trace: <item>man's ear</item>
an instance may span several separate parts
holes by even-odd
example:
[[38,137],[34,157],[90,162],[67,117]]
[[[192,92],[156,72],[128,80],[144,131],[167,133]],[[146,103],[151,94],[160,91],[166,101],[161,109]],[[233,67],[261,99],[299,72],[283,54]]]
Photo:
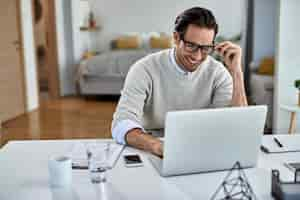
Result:
[[173,36],[174,42],[176,46],[179,46],[180,40],[180,36],[178,32],[173,32]]

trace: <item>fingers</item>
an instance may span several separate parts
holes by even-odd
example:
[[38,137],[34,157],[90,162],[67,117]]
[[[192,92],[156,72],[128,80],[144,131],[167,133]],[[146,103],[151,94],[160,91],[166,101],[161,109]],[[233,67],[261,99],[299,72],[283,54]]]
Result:
[[235,49],[236,52],[239,52],[240,51],[240,47],[238,45],[231,43],[233,42],[226,41],[224,42],[222,42],[216,45],[215,49],[222,55],[220,56],[226,57],[226,56],[228,53],[228,51],[231,51],[232,53],[231,49]]
[[238,55],[238,50],[234,48],[229,48],[224,54],[225,62],[229,61],[230,62],[237,53]]
[[221,51],[222,49],[227,47],[230,46],[234,45],[234,44],[228,41],[223,42],[219,43],[215,46],[215,48],[217,51]]
[[227,41],[223,42],[222,42],[216,45],[215,48],[218,52],[224,59],[224,63],[225,61],[226,65],[230,65],[232,63],[234,59],[239,59],[241,54],[241,50],[240,46],[237,45],[231,42]]
[[241,70],[241,59],[242,51],[240,46],[229,41],[225,41],[220,43],[215,46],[215,50],[223,57],[223,60],[226,66],[232,71],[237,70]]
[[164,144],[162,142],[161,146],[159,154],[160,154],[159,157],[162,158],[163,158],[163,148]]
[[160,156],[163,157],[163,150],[164,144],[162,140],[161,143],[159,151]]
[[228,45],[235,46],[239,46],[229,41],[225,41],[223,42],[218,43],[215,47],[217,49],[224,46]]
[[224,58],[227,53],[227,50],[228,52],[230,48],[232,48],[230,44],[226,44],[221,47],[220,48],[219,52]]
[[152,152],[153,154],[158,156],[161,157],[163,156],[163,142],[159,141],[161,140],[155,139],[156,140],[154,144],[152,144]]

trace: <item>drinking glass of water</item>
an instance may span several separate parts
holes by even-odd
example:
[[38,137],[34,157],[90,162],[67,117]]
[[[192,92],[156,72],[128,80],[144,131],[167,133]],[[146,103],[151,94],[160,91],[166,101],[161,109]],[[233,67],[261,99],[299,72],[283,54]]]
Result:
[[111,152],[110,143],[108,142],[88,142],[90,143],[86,143],[86,150],[88,161],[89,175],[90,173],[91,182],[96,184],[97,183],[101,183],[106,182],[106,171],[112,167],[109,164],[110,150]]

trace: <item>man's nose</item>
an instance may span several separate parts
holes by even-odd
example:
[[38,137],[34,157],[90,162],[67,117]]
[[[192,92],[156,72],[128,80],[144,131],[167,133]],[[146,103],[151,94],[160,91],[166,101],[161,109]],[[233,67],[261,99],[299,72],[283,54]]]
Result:
[[200,48],[198,48],[197,51],[193,52],[192,55],[193,59],[197,60],[201,60],[203,56],[203,54]]

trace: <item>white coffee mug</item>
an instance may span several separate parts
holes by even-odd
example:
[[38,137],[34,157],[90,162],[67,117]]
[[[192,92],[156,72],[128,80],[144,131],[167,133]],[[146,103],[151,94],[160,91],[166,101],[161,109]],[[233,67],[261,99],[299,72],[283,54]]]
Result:
[[61,157],[56,157],[49,159],[48,165],[49,173],[49,182],[52,187],[61,187],[70,186],[72,182],[72,163],[71,158],[64,156],[59,156]]

